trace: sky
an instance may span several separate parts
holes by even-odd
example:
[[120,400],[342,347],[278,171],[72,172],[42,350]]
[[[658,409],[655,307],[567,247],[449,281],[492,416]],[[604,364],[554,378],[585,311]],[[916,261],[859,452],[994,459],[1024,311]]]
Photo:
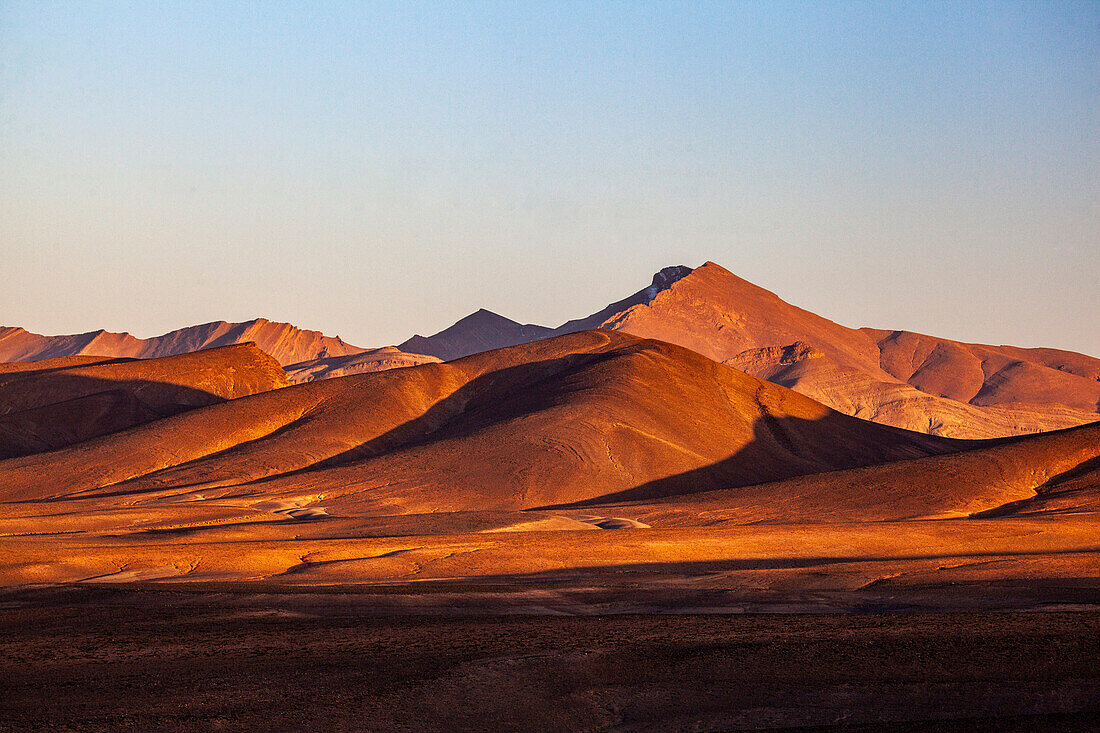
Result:
[[147,337],[195,323],[263,317],[315,329],[367,348],[435,332],[482,306],[516,320],[555,326],[639,290],[663,266],[713,261],[794,303],[849,326],[907,329],[965,341],[1065,348],[1100,356],[1100,6],[1098,2],[809,3],[803,2],[537,3],[19,2],[0,0],[0,323],[49,334],[105,329]]

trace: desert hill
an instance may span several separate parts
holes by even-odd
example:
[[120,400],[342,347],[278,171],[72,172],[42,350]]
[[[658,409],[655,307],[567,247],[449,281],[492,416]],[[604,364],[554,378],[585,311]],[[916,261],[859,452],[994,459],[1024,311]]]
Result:
[[249,343],[154,359],[140,359],[75,356],[0,365],[0,459],[54,449],[203,406],[288,385],[285,373],[273,359]]
[[317,358],[342,356],[363,352],[361,348],[345,343],[338,337],[329,337],[317,331],[300,329],[290,324],[273,322],[261,318],[241,323],[214,322],[180,329],[157,337],[142,339],[127,334],[102,331],[63,336],[44,336],[28,332],[22,328],[0,327],[0,362],[31,361],[68,356],[85,355],[113,357],[152,358],[179,354],[215,347],[251,342],[285,366]]
[[520,325],[495,315],[487,332],[481,331],[482,318],[469,317],[434,337],[416,337],[416,350],[448,359],[480,351],[487,342],[497,347],[529,340],[540,333],[559,334],[599,327],[674,343],[805,394],[837,410],[861,418],[921,432],[964,438],[984,438],[1037,432],[1082,424],[1100,418],[1100,359],[1065,351],[968,344],[909,332],[848,328],[793,305],[710,262],[698,268],[674,267],[657,272],[650,286],[588,317],[572,321],[552,330]]
[[0,462],[0,496],[5,500],[106,499],[125,502],[212,501],[247,505],[268,501],[323,505],[328,511],[354,515],[475,510],[512,510],[586,500],[653,484],[655,496],[761,483],[807,474],[960,450],[970,444],[881,426],[841,415],[799,394],[748,375],[677,346],[607,331],[588,331],[478,354],[452,362],[310,382],[215,404],[42,455]]
[[408,353],[392,346],[365,350],[355,354],[314,359],[295,364],[286,365],[284,368],[291,383],[300,383],[355,374],[401,368],[440,361],[437,357],[420,354]]

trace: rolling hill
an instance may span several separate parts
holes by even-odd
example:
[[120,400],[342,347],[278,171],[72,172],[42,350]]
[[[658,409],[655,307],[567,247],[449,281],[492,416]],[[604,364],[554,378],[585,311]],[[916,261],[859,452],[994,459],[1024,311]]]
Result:
[[286,375],[275,361],[251,344],[240,344],[156,359],[101,358],[80,356],[0,364],[0,459],[51,450],[200,407],[288,385]]

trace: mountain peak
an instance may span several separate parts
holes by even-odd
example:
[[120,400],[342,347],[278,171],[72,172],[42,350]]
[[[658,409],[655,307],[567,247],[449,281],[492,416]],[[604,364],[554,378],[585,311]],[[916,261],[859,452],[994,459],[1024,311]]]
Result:
[[462,318],[450,327],[452,329],[458,327],[519,327],[523,325],[506,317],[484,308],[481,308],[476,311]]
[[451,326],[429,337],[417,335],[400,344],[397,348],[407,352],[432,356],[447,361],[455,359],[474,353],[523,343],[547,337],[553,333],[551,329],[536,325],[520,323],[486,309],[482,308],[456,322]]
[[666,289],[676,282],[682,279],[693,272],[693,268],[682,265],[676,265],[663,268],[654,275],[650,286],[643,291],[647,302],[657,295],[661,291]]

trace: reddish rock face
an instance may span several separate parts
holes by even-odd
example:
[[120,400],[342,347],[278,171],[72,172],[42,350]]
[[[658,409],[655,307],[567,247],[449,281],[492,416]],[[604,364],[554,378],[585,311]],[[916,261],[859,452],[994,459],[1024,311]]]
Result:
[[632,307],[605,322],[602,326],[676,343],[803,393],[847,414],[908,429],[955,437],[980,438],[1037,432],[1086,423],[1100,418],[1100,359],[1052,349],[1025,349],[968,344],[908,332],[847,328],[791,304],[709,262],[655,296],[650,302]]

